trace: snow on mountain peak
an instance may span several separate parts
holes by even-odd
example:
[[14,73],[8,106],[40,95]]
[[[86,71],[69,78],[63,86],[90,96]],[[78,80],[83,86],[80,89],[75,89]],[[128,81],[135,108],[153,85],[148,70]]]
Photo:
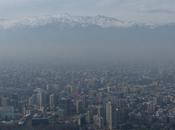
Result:
[[67,24],[71,26],[79,25],[83,27],[89,26],[91,25],[95,25],[103,28],[110,27],[127,27],[133,25],[133,23],[129,22],[125,22],[112,17],[108,17],[100,15],[94,16],[72,16],[68,14],[65,14],[61,15],[55,15],[49,16],[51,15],[46,16],[36,17],[25,18],[17,19],[0,19],[0,28],[8,29],[9,28],[25,26],[30,27],[44,26],[45,25],[55,23],[60,23]]
[[[125,21],[119,20],[113,17],[109,17],[101,15],[93,16],[74,16],[67,14],[62,14],[60,15],[46,15],[38,17],[28,17],[17,19],[1,19],[0,17],[0,29],[6,29],[18,27],[37,27],[54,24],[59,24],[60,28],[62,26],[64,27],[65,25],[71,27],[79,26],[82,27],[95,26],[93,25],[103,28],[116,27],[120,27],[124,28],[134,26],[145,26],[153,28],[160,26],[165,25],[165,23],[160,24],[151,23],[153,22],[142,23],[127,21]],[[169,24],[175,24],[173,23],[166,23]]]

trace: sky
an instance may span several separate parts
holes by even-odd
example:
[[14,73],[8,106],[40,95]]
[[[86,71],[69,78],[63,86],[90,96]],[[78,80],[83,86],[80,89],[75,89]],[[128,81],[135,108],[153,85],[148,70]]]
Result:
[[[37,55],[40,57],[54,57],[60,56],[81,59],[87,58],[92,59],[114,59],[110,57],[121,59],[147,59],[157,59],[165,57],[164,59],[172,59],[175,61],[174,57],[175,53],[175,47],[174,43],[175,39],[174,35],[175,33],[175,24],[171,26],[157,26],[157,28],[139,28],[135,27],[131,28],[112,28],[91,28],[87,29],[81,28],[74,28],[75,30],[68,29],[60,30],[51,26],[42,26],[36,29],[32,27],[30,31],[16,28],[13,30],[0,30],[0,57],[26,57],[37,57]],[[156,24],[175,23],[175,5],[175,0],[0,0],[0,22],[4,22],[3,18],[16,19],[23,17],[28,17],[48,15],[54,15],[67,13],[74,16],[89,16],[104,15],[110,17],[114,17],[122,21],[130,21],[137,24],[142,22],[150,24],[151,23]],[[92,54],[89,54],[90,50]]]
[[175,0],[0,0],[0,18],[15,18],[32,16],[43,15],[61,14],[68,13],[72,15],[80,15],[87,16],[102,15],[115,17],[124,20],[143,22],[151,22],[155,23],[157,22],[162,23],[171,22],[175,22]]

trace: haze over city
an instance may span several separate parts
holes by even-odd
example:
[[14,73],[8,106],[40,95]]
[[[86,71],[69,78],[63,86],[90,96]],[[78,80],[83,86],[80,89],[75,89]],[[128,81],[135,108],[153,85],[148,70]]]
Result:
[[175,130],[175,26],[175,0],[0,0],[0,130]]

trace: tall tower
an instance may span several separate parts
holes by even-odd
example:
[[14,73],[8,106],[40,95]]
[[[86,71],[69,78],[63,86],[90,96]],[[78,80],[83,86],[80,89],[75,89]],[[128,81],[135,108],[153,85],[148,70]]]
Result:
[[80,100],[77,99],[76,102],[76,113],[79,114],[79,106]]
[[44,92],[41,88],[38,88],[34,90],[36,95],[36,103],[39,108],[39,109],[43,111],[45,104],[45,102],[46,96]]
[[55,100],[54,102],[55,95],[53,94],[52,93],[49,97],[49,101],[50,109],[53,109],[55,105]]
[[112,103],[110,101],[106,103],[106,125],[108,130],[112,130]]
[[37,100],[39,108],[42,109],[43,105],[43,95],[42,91],[39,91],[37,94]]

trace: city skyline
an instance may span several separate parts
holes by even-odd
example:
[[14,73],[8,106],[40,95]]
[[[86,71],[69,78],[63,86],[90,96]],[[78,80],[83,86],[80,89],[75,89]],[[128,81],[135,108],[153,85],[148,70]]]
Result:
[[0,0],[0,130],[175,130],[175,0]]

